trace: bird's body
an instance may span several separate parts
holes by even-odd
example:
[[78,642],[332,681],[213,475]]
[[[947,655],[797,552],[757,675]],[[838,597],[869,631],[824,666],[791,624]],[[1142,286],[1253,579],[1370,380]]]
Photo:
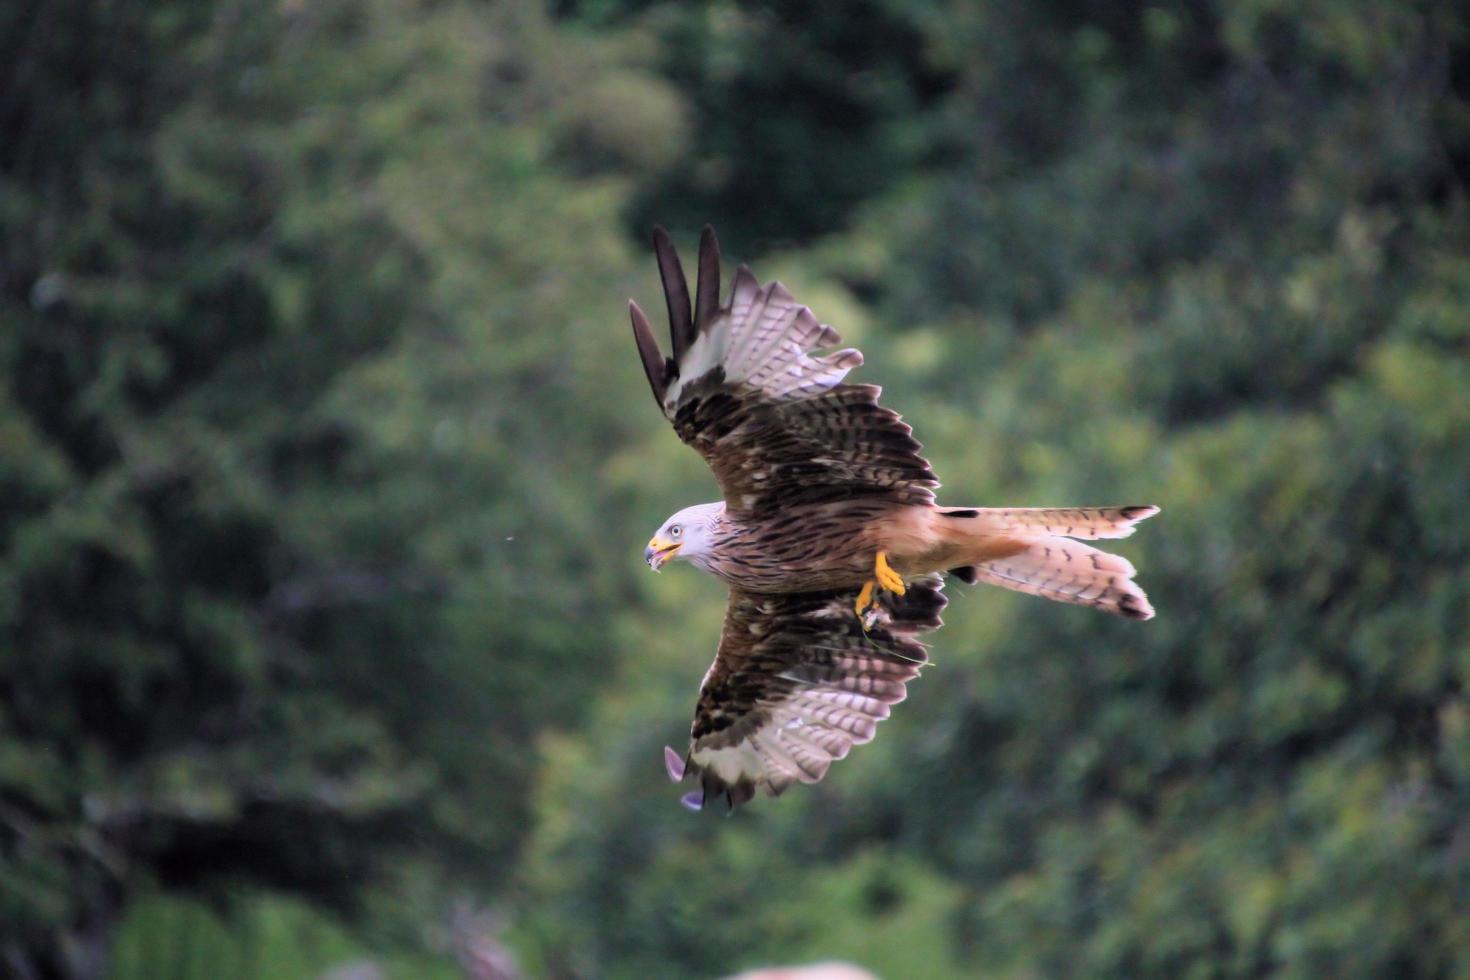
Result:
[[879,388],[842,382],[863,359],[852,349],[821,353],[840,339],[777,283],[762,288],[743,266],[737,273],[728,304],[719,304],[719,248],[708,228],[701,242],[697,299],[692,306],[678,258],[661,228],[654,237],[669,313],[674,355],[665,360],[640,309],[630,303],[635,338],[654,397],[680,437],[705,457],[725,493],[722,501],[685,508],[668,519],[644,551],[652,567],[681,558],[727,582],[731,590],[720,651],[703,680],[688,753],[665,752],[670,777],[699,776],[702,786],[684,800],[696,808],[716,794],[737,805],[760,791],[776,796],[794,782],[815,782],[854,745],[868,740],[927,658],[917,635],[940,626],[945,573],[1140,620],[1154,615],[1128,561],[1080,540],[1125,537],[1158,507],[996,508],[939,506],[933,495],[939,484],[907,424],[878,402]]
[[722,503],[718,503],[712,532],[714,546],[708,554],[692,556],[690,562],[734,587],[757,593],[771,593],[860,587],[871,575],[874,552],[881,549],[888,517],[903,510],[918,513],[920,509],[878,501],[860,499],[798,506],[776,513],[745,518],[728,516]]
[[1036,547],[1055,548],[1059,572],[1073,561],[1080,566],[1069,575],[1059,576],[1051,591],[1076,586],[1064,601],[1097,605],[1123,602],[1129,618],[1147,618],[1153,611],[1130,592],[1118,592],[1111,575],[1085,573],[1123,573],[1123,559],[1101,552],[1069,537],[1123,537],[1134,523],[1156,512],[1152,507],[1039,509],[951,508],[928,504],[900,504],[864,498],[793,507],[744,519],[729,516],[722,501],[698,506],[710,509],[712,547],[707,552],[688,555],[689,562],[736,588],[758,593],[859,588],[872,577],[874,554],[884,551],[889,565],[905,578],[948,572],[966,575],[970,568],[1004,575],[1005,561]]

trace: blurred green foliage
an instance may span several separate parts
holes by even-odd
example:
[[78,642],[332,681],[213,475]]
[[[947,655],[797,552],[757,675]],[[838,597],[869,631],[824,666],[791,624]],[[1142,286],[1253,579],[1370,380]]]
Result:
[[226,908],[216,909],[176,896],[146,894],[132,901],[113,938],[107,975],[114,980],[228,980],[232,978],[329,976],[334,971],[377,968],[379,977],[409,980],[452,980],[463,975],[452,961],[431,955],[372,955],[339,924],[332,923],[301,900],[278,896],[236,895]]
[[[772,3],[585,0],[499,5],[378,1],[117,4],[51,0],[0,9],[0,961],[17,977],[306,976],[368,958],[405,977],[452,974],[455,908],[490,909],[529,976],[712,976],[778,959],[848,958],[888,977],[1470,975],[1470,17],[1449,0],[1196,3]],[[659,306],[643,236],[656,219],[688,243],[705,220],[765,279],[779,277],[869,355],[863,372],[915,424],[954,504],[1163,504],[1127,550],[1161,615],[1146,627],[958,584],[930,668],[881,734],[817,786],[719,821],[685,814],[660,771],[659,746],[679,742],[719,629],[723,589],[686,568],[648,577],[638,551],[665,514],[716,492],[649,403],[622,317],[626,295]]]

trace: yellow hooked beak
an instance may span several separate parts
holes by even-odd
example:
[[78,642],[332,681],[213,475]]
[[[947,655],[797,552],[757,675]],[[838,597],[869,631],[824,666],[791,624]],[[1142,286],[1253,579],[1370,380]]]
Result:
[[658,571],[662,565],[676,554],[681,546],[679,542],[669,541],[655,536],[645,549],[645,560],[653,570]]

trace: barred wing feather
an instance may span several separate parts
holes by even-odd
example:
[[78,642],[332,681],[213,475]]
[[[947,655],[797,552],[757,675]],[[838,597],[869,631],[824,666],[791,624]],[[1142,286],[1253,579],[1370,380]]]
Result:
[[701,453],[719,480],[729,512],[751,514],[801,504],[859,497],[882,497],[900,503],[931,503],[938,482],[911,430],[894,411],[878,405],[879,387],[843,383],[848,372],[862,363],[860,351],[850,348],[823,353],[841,341],[837,331],[822,323],[779,282],[762,287],[745,267],[738,269],[727,305],[718,305],[720,251],[708,227],[701,241],[698,300],[691,311],[686,280],[667,234],[658,228],[654,240],[667,299],[674,357],[663,359],[642,310],[630,304],[634,331],[654,396],[681,439]]
[[685,757],[667,748],[666,762],[671,779],[697,781],[699,788],[684,796],[684,804],[696,809],[723,796],[732,809],[760,792],[774,797],[796,782],[814,783],[822,779],[833,761],[844,758],[854,745],[870,741],[892,705],[905,699],[907,682],[917,677],[928,656],[916,636],[938,627],[945,602],[940,578],[913,581],[904,596],[888,595],[866,634],[852,611],[853,590],[771,595],[732,590],[719,650],[703,682]]

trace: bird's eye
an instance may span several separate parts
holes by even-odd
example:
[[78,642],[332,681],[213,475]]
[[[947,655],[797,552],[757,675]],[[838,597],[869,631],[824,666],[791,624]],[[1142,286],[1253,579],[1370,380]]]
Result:
[[680,538],[683,529],[678,525],[675,525],[670,528],[670,535],[674,538]]

